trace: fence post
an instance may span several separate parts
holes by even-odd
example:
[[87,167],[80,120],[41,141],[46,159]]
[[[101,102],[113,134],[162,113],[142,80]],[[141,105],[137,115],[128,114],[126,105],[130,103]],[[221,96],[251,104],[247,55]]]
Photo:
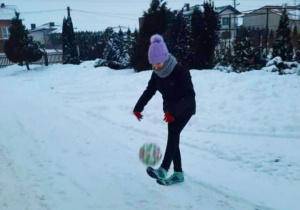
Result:
[[231,33],[232,33],[231,26],[231,14],[229,14],[229,49],[231,53],[231,36],[232,38]]
[[44,49],[44,56],[43,54],[45,62],[45,66],[48,66],[48,56],[46,51]]
[[267,12],[266,23],[266,52],[268,53],[269,38],[269,8],[267,8]]

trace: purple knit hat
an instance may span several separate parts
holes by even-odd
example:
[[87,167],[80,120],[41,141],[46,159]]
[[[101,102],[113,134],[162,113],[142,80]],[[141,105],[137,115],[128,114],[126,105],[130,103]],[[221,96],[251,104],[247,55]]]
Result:
[[153,35],[150,40],[151,44],[148,51],[148,59],[150,64],[162,63],[169,59],[169,52],[164,41],[163,37],[157,34]]

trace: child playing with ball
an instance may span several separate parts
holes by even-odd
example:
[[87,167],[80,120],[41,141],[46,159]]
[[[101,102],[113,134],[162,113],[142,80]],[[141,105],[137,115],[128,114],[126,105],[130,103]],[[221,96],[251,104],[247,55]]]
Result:
[[[139,121],[144,117],[141,113],[154,94],[158,91],[162,94],[163,101],[164,119],[167,124],[168,122],[168,139],[163,161],[161,165],[157,170],[150,167],[147,168],[147,172],[151,177],[156,179],[159,184],[166,185],[182,182],[184,181],[184,175],[182,169],[180,149],[179,145],[180,141],[180,133],[191,118],[195,114],[196,110],[195,92],[193,86],[190,73],[188,69],[178,64],[175,57],[170,54],[164,41],[162,36],[156,34],[151,37],[151,43],[148,52],[148,60],[153,67],[153,71],[147,87],[135,105],[133,112]],[[174,166],[174,173],[168,178],[166,177],[172,161]]]

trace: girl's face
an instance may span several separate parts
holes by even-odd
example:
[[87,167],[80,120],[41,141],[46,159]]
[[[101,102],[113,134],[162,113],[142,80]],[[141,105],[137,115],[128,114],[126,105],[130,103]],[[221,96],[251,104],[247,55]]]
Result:
[[157,64],[153,64],[153,68],[156,70],[157,70],[163,67],[164,63],[155,63]]

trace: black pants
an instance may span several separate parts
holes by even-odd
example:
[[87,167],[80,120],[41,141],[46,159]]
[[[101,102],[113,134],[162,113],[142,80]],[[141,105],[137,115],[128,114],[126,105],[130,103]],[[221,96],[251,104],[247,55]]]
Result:
[[168,171],[173,160],[174,170],[174,171],[178,172],[182,172],[181,157],[179,146],[180,140],[180,134],[183,129],[191,118],[193,114],[189,114],[185,115],[182,115],[177,118],[176,117],[174,122],[168,124],[168,140],[164,157],[161,167],[162,167]]

